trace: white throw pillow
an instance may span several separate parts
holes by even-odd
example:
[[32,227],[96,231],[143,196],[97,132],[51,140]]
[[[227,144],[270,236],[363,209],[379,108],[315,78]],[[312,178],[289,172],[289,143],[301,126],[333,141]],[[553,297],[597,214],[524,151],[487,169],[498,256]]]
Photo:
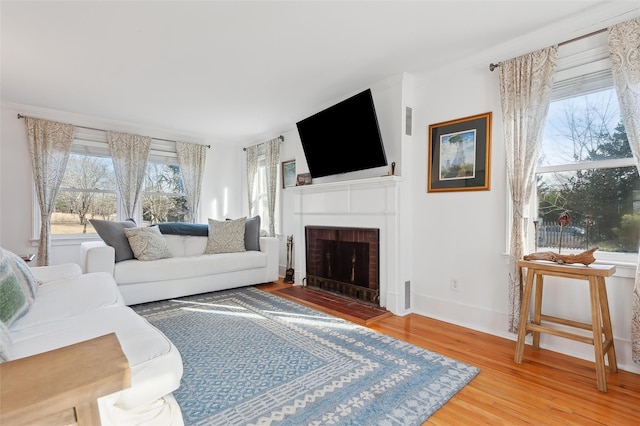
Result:
[[125,228],[124,231],[134,255],[136,259],[146,261],[154,260],[173,257],[168,247],[166,240],[157,227],[147,227],[145,228]]
[[205,252],[207,254],[225,253],[242,252],[246,251],[245,246],[245,227],[246,217],[234,220],[218,221],[211,219],[208,220],[209,226],[209,232],[207,246]]

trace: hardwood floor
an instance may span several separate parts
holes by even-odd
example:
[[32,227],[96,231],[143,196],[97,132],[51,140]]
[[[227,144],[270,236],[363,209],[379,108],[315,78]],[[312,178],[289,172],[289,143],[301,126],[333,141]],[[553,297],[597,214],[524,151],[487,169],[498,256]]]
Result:
[[[640,375],[623,371],[607,373],[608,393],[601,393],[596,388],[595,363],[542,349],[535,352],[528,344],[525,348],[523,363],[519,365],[514,363],[515,341],[502,338],[410,313],[406,317],[387,316],[365,326],[377,331],[478,367],[481,371],[472,381],[423,424],[428,425],[526,425],[640,425]],[[277,295],[276,290],[290,285],[280,282],[257,287]],[[339,316],[339,312],[315,306],[315,308]]]

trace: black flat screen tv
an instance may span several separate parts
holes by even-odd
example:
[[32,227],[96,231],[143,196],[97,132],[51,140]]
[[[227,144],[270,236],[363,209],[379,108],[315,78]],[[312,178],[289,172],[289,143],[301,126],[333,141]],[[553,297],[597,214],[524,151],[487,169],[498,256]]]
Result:
[[367,89],[337,104],[298,122],[297,127],[311,176],[315,178],[380,167],[387,165],[386,155],[379,127],[371,90]]

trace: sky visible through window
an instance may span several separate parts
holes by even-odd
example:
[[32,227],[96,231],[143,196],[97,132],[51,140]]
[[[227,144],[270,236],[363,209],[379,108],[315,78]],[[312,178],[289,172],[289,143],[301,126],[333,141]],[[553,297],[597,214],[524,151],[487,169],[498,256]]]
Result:
[[574,163],[587,160],[588,154],[588,149],[594,149],[600,140],[598,132],[605,132],[610,135],[620,121],[620,113],[615,91],[612,87],[605,90],[581,96],[554,101],[550,104],[538,166],[548,166]]

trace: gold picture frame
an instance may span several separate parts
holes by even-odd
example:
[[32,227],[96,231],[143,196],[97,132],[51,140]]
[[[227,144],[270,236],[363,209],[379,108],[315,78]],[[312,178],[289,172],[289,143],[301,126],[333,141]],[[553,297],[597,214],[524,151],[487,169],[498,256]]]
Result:
[[490,168],[492,112],[485,113],[430,125],[428,129],[428,153],[427,192],[477,191],[490,189]]

